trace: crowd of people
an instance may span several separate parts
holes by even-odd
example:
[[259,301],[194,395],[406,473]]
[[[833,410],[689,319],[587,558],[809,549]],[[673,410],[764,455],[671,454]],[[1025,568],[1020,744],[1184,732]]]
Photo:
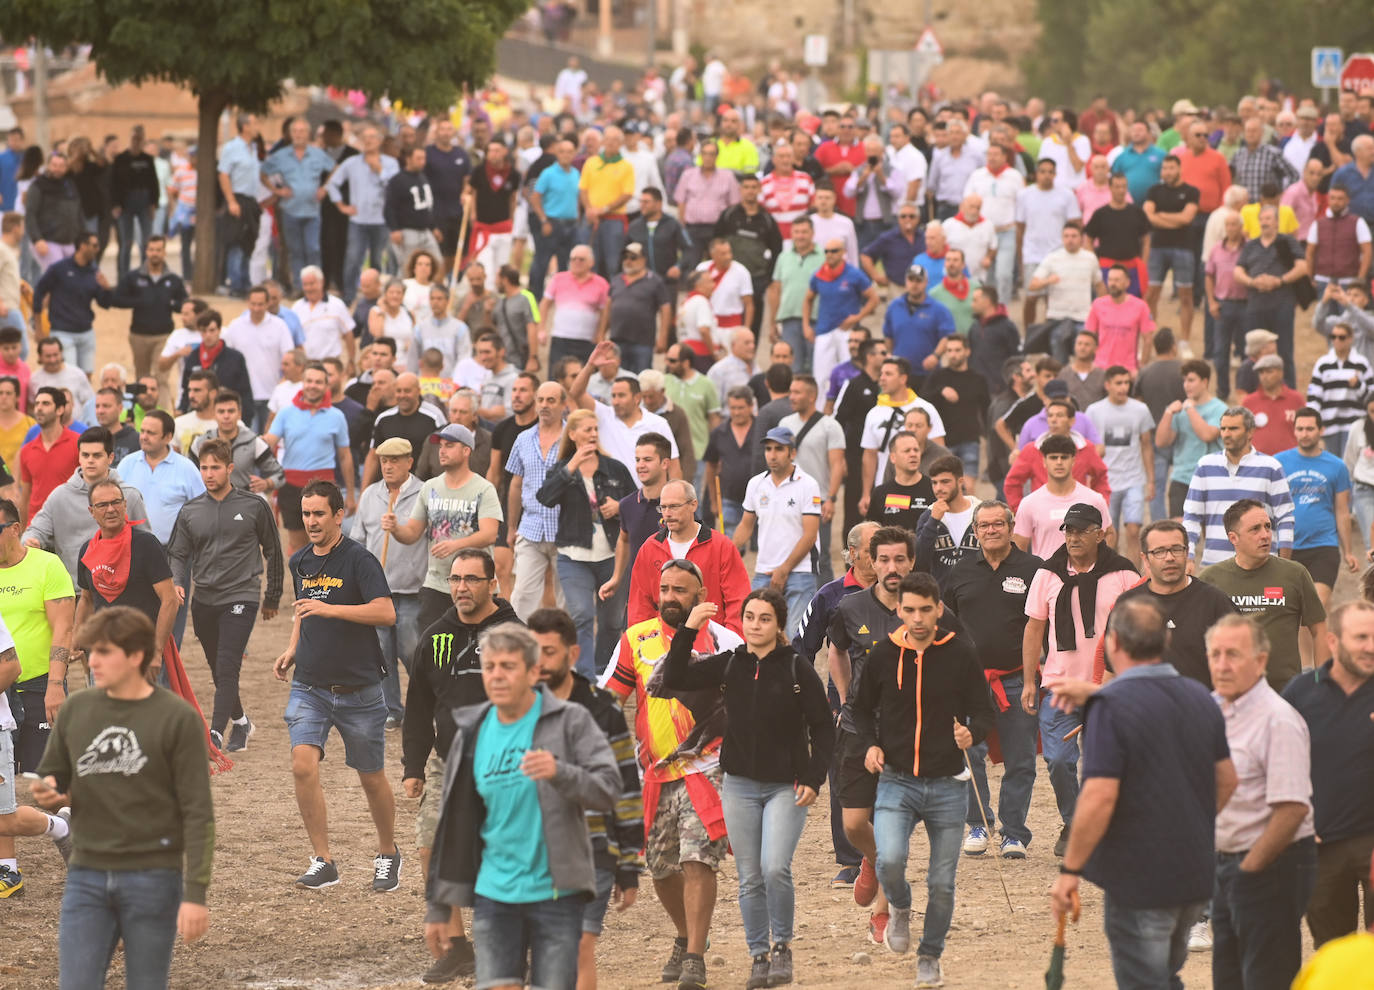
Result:
[[[275,660],[308,859],[296,884],[317,891],[349,878],[333,854],[320,764],[336,731],[378,834],[369,889],[397,890],[415,848],[427,894],[428,983],[476,974],[479,987],[595,987],[597,943],[611,905],[630,908],[646,870],[668,921],[662,982],[702,990],[721,864],[733,855],[753,989],[794,981],[794,855],[809,811],[826,788],[837,886],[866,909],[854,931],[897,953],[911,952],[910,842],[918,822],[930,838],[915,985],[940,987],[961,855],[1017,863],[1048,846],[1061,865],[1053,910],[1072,912],[1080,876],[1106,889],[1105,924],[1118,986],[1170,986],[1189,951],[1210,951],[1217,987],[1341,986],[1342,952],[1370,962],[1372,936],[1356,934],[1374,857],[1374,580],[1332,609],[1333,588],[1374,546],[1374,316],[1369,308],[1374,155],[1370,99],[1346,92],[1324,118],[1312,100],[1243,98],[1233,113],[1178,101],[1164,122],[1094,103],[1082,112],[984,96],[974,104],[805,111],[784,71],[730,93],[717,60],[602,95],[574,61],[559,76],[555,111],[474,100],[448,116],[344,126],[291,118],[271,149],[250,113],[218,152],[217,265],[233,310],[190,295],[195,150],[76,138],[39,150],[11,130],[0,171],[0,698],[0,899],[23,893],[15,836],[49,836],[70,861],[59,937],[63,986],[95,985],[122,937],[130,985],[165,986],[174,938],[203,935],[215,834],[207,768],[228,769],[256,732],[239,685],[253,634],[293,594],[289,645]],[[97,364],[96,309],[128,309],[131,367]],[[202,727],[181,661],[188,614],[215,684]],[[1060,822],[1052,841],[1026,824],[1041,753]],[[399,742],[402,793],[420,801],[413,844],[399,837],[388,739]],[[113,282],[99,267],[110,228],[120,243]],[[1301,978],[1304,917],[1321,954]],[[1177,297],[1177,324],[1158,326],[1167,290]],[[181,231],[180,275],[169,264],[166,238]],[[19,805],[19,774],[43,811]],[[1005,766],[994,804],[987,761]]]

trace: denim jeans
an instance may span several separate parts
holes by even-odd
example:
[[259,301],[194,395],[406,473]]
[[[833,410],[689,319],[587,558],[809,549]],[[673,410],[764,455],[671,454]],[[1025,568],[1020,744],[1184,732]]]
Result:
[[1154,464],[1155,494],[1148,504],[1151,522],[1168,518],[1167,495],[1169,476],[1172,464],[1172,448],[1162,449],[1157,446],[1154,449]]
[[301,269],[308,265],[319,266],[321,262],[320,216],[297,217],[279,210],[277,218],[283,243],[286,249],[291,276],[291,285],[299,287]]
[[[725,533],[727,537],[731,536],[742,518],[743,509],[742,503],[722,497],[721,506],[724,522]],[[1370,497],[1374,500],[1374,494]]]
[[258,610],[257,601],[250,601],[219,605],[203,605],[193,599],[191,609],[194,631],[204,650],[216,690],[209,728],[224,733],[231,718],[242,718],[244,714],[239,695],[240,671]]
[[1108,939],[1113,971],[1118,990],[1182,990],[1183,984],[1178,975],[1187,959],[1189,929],[1203,917],[1205,902],[1162,908],[1135,909],[1116,904],[1110,894],[1104,894],[1104,930]]
[[1067,363],[1070,357],[1076,336],[1086,326],[1083,322],[1071,319],[1065,318],[1051,321],[1053,325],[1050,331],[1049,339],[1050,353],[1054,358],[1062,363]]
[[1350,431],[1346,428],[1337,432],[1324,434],[1323,439],[1324,448],[1336,457],[1343,458]]
[[1082,725],[1081,709],[1073,713],[1063,713],[1050,703],[1051,692],[1041,689],[1038,717],[1042,749],[1047,765],[1051,784],[1062,821],[1065,826],[1071,825],[1079,791],[1078,765],[1079,747],[1078,737],[1065,741],[1063,736]]
[[531,217],[531,230],[534,242],[534,249],[529,278],[529,290],[537,299],[542,300],[550,259],[556,259],[559,272],[568,269],[570,252],[577,239],[577,218],[563,219],[550,218],[551,232],[546,238],[536,217]]
[[736,775],[726,774],[722,786],[723,812],[737,866],[739,885],[738,898],[750,956],[766,955],[772,943],[792,943],[795,899],[791,865],[809,810],[796,805],[793,784],[759,781]]
[[[949,444],[948,448],[952,454],[958,458],[963,466],[965,476],[975,481],[980,477],[979,466],[979,459],[980,445],[978,441],[965,442],[967,443]],[[928,463],[925,469],[929,469]]]
[[1369,545],[1371,527],[1374,523],[1374,486],[1355,480],[1352,484],[1352,505],[1360,531],[1359,539]]
[[[789,640],[795,636],[806,607],[815,596],[817,589],[817,578],[813,572],[800,570],[807,564],[802,563],[788,575],[783,591],[787,603],[788,615],[788,626],[786,633]],[[753,579],[752,588],[757,589],[769,586],[772,574],[756,574]],[[727,532],[731,531],[727,521]]]
[[621,269],[621,252],[624,246],[626,234],[626,225],[622,220],[615,218],[601,220],[594,229],[587,224],[580,239],[584,243],[592,246],[596,272],[608,280]]
[[1266,293],[1250,292],[1245,304],[1244,331],[1260,328],[1267,329],[1278,335],[1277,350],[1284,363],[1284,381],[1291,388],[1296,387],[1294,356],[1294,325],[1296,304],[1291,289],[1279,289]]
[[[792,366],[794,373],[809,372],[812,366],[812,343],[806,340],[803,330],[802,319],[799,317],[780,320],[781,338],[790,345],[794,356]],[[818,383],[823,406],[828,383]]]
[[147,243],[152,233],[153,206],[137,209],[125,208],[116,219],[118,237],[117,274],[119,281],[131,270],[132,252],[135,224],[138,228],[138,242],[141,264],[146,258]]
[[1006,305],[1011,301],[1015,285],[1016,247],[1016,228],[1012,227],[997,232],[997,246],[993,269],[991,273],[1001,304]]
[[927,873],[927,900],[919,955],[940,957],[953,914],[956,872],[962,838],[967,796],[966,783],[952,777],[922,778],[884,768],[878,782],[874,814],[874,832],[877,855],[876,872],[889,903],[894,908],[911,909],[912,903],[911,889],[906,877],[910,838],[918,821],[925,823],[930,846],[930,858]]
[[[818,535],[821,551],[817,564],[816,579],[817,589],[835,578],[831,553],[834,519],[830,522],[822,522],[819,528]],[[801,614],[797,613],[795,617],[799,620]]]
[[79,331],[51,330],[51,336],[62,343],[64,357],[67,363],[77,366],[89,376],[95,372],[96,338],[93,330]]
[[570,896],[526,904],[504,904],[477,894],[472,913],[471,933],[476,959],[476,987],[512,985],[524,986],[528,974],[529,985],[544,990],[574,990],[577,981],[578,955],[586,897]]
[[392,598],[396,613],[395,625],[387,627],[378,627],[377,631],[387,672],[382,682],[384,696],[389,716],[399,719],[403,714],[403,701],[400,690],[399,667],[403,663],[409,675],[415,650],[422,632],[419,621],[420,601],[418,594],[393,593]]
[[996,728],[1003,756],[1005,771],[1000,790],[996,817],[992,812],[985,760],[988,748],[985,741],[967,751],[973,778],[969,784],[966,823],[971,826],[984,824],[978,802],[981,798],[983,811],[987,811],[989,827],[993,827],[999,818],[1001,822],[1001,834],[1029,846],[1033,835],[1026,824],[1036,772],[1037,716],[1023,711],[1020,698],[1024,677],[1016,675],[1002,678],[1001,682],[1010,705],[1009,710],[996,714]]
[[635,374],[647,369],[652,368],[654,356],[654,345],[623,341],[615,341],[621,352],[621,363],[622,373]]
[[556,562],[558,578],[563,590],[568,612],[577,627],[580,655],[576,665],[577,670],[593,680],[614,651],[624,619],[615,617],[613,600],[602,601],[597,594],[601,585],[610,580],[614,570],[614,558],[593,562],[574,560],[560,553]]
[[343,300],[351,306],[357,291],[359,277],[363,269],[365,259],[370,259],[371,266],[383,272],[389,256],[388,247],[389,239],[386,224],[368,224],[349,222],[344,268]]
[[1228,300],[1220,300],[1220,314],[1215,320],[1215,328],[1211,351],[1207,356],[1213,360],[1216,371],[1217,395],[1226,401],[1231,389],[1231,355],[1235,349],[1243,347],[1244,337],[1247,328],[1245,314],[1246,300]]
[[105,871],[73,866],[68,869],[62,901],[59,926],[60,990],[103,990],[107,970],[120,939],[123,943],[127,990],[167,990],[170,965],[176,934],[176,920],[182,896],[182,872],[172,869]]
[[1244,854],[1218,854],[1212,902],[1212,925],[1213,935],[1212,974],[1214,990],[1288,990],[1302,965],[1303,936],[1301,922],[1316,880],[1317,853],[1315,840],[1310,837],[1290,844],[1268,867],[1254,874],[1239,870]]

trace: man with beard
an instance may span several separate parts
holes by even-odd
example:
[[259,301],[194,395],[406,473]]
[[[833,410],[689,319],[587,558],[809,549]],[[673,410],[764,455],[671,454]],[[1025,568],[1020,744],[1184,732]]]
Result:
[[[456,727],[448,712],[487,700],[481,676],[480,636],[484,630],[504,622],[521,623],[510,604],[492,594],[496,589],[494,561],[483,549],[463,548],[455,554],[447,580],[453,606],[423,632],[417,648],[408,687],[402,727],[403,755],[403,787],[407,798],[421,798],[415,834],[423,873],[428,877],[431,851],[438,822],[445,772],[445,755],[450,751]],[[474,972],[474,953],[465,933],[460,909],[453,908],[449,925],[450,948],[422,977],[426,983],[446,982]]]
[[644,833],[642,799],[634,740],[614,695],[592,684],[574,669],[579,653],[575,623],[567,613],[558,609],[539,609],[529,617],[529,628],[540,648],[541,683],[554,697],[586,707],[610,744],[620,772],[622,785],[613,815],[597,812],[589,814],[587,819],[596,869],[596,897],[585,904],[578,960],[578,985],[584,990],[597,990],[595,950],[608,906],[614,901],[619,912],[635,904],[643,861]]

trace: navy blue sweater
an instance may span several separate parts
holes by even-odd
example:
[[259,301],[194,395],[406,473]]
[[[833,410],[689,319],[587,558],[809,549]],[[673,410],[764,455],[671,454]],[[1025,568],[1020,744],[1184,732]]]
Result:
[[33,304],[35,314],[42,311],[45,300],[49,302],[49,316],[52,330],[71,332],[91,331],[94,319],[92,303],[99,302],[102,307],[110,307],[112,299],[111,291],[100,286],[97,281],[98,268],[94,264],[82,267],[72,258],[66,258],[56,263],[43,274],[36,285]]

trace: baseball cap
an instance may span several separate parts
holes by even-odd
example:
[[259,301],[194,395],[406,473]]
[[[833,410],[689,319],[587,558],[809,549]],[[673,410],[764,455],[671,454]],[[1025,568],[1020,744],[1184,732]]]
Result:
[[1060,379],[1053,379],[1044,385],[1044,392],[1047,398],[1068,398],[1069,392],[1067,383]]
[[1258,358],[1254,364],[1254,371],[1259,371],[1274,368],[1282,369],[1284,366],[1283,360],[1278,354],[1271,354]]
[[762,442],[774,442],[789,447],[796,447],[796,441],[793,432],[789,429],[779,426],[769,430],[762,439]]
[[471,449],[475,447],[475,439],[471,430],[460,424],[450,424],[430,435],[430,442],[436,444],[443,440],[447,440],[464,444]]
[[927,280],[928,274],[923,266],[918,263],[913,263],[909,268],[907,272],[907,276],[921,280]]
[[411,444],[407,439],[399,437],[393,437],[384,441],[375,448],[377,456],[393,456],[397,457],[410,456],[414,453]]
[[1085,503],[1074,503],[1066,512],[1062,523],[1059,528],[1061,531],[1070,528],[1077,529],[1100,528],[1103,523],[1103,518],[1099,509],[1092,505]]
[[622,257],[626,256],[639,257],[644,257],[645,253],[643,245],[638,242],[632,242],[625,245],[622,251]]
[[1176,117],[1181,114],[1197,114],[1199,111],[1192,101],[1185,98],[1175,101],[1171,109],[1171,115]]

